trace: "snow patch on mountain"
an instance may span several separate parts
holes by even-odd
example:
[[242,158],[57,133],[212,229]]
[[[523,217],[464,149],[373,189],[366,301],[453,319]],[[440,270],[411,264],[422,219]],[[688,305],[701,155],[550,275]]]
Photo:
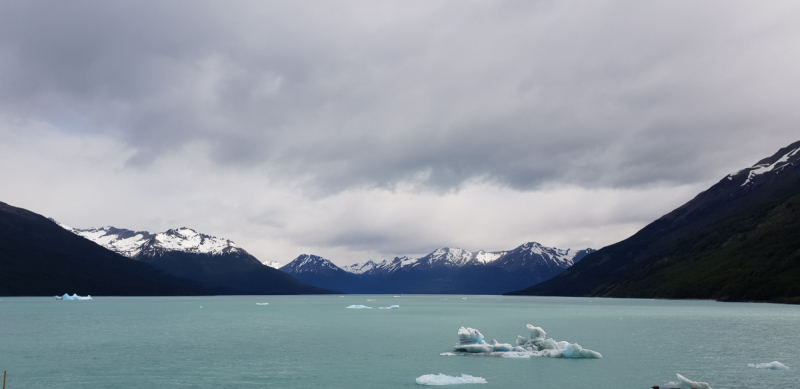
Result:
[[282,263],[277,261],[261,261],[261,263],[269,267],[271,267],[275,269],[279,269],[282,267]]
[[761,161],[750,167],[742,169],[734,173],[729,174],[726,178],[732,180],[741,174],[746,172],[747,174],[745,181],[740,186],[745,186],[752,183],[753,179],[761,175],[775,171],[779,171],[784,168],[793,164],[799,158],[800,147],[790,150],[771,163],[770,159],[775,157],[775,156]]

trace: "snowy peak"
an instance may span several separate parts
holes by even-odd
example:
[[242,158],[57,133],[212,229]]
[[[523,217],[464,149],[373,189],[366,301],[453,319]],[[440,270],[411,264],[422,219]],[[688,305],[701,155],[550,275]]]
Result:
[[778,174],[787,167],[792,166],[800,160],[800,140],[784,148],[780,149],[777,153],[770,157],[763,159],[752,166],[738,171],[734,173],[729,174],[726,179],[737,183],[741,182],[740,186],[751,186],[762,177],[769,174]]
[[74,233],[92,241],[110,250],[130,258],[137,257],[141,252],[143,247],[152,239],[153,235],[147,232],[115,228],[110,226],[98,228],[80,229],[72,229],[60,224],[62,226]]
[[594,251],[593,249],[578,250],[568,249],[561,249],[544,246],[536,242],[528,242],[512,250],[497,260],[493,265],[498,266],[510,271],[521,268],[527,268],[540,266],[549,267],[556,267],[565,269],[573,265],[585,256]]
[[344,271],[329,260],[316,255],[303,254],[279,269],[282,271],[289,274],[300,274],[304,273],[313,274],[330,274]]
[[482,250],[473,253],[473,257],[471,261],[474,264],[489,264],[495,261],[507,253],[509,251],[490,252],[486,252]]
[[203,234],[189,228],[183,227],[176,229],[171,229],[165,232],[154,234],[144,231],[135,231],[108,226],[99,228],[76,229],[57,223],[63,228],[92,241],[108,249],[130,258],[136,258],[140,256],[156,256],[168,252],[174,251],[190,253],[215,255],[230,254],[246,254],[244,250],[236,246],[232,241]]
[[469,262],[473,257],[473,253],[464,249],[444,247],[436,250],[430,254],[419,259],[415,265],[420,265],[425,264],[433,266],[460,267]]
[[151,255],[156,255],[161,252],[166,251],[178,251],[192,253],[218,255],[232,253],[242,253],[245,251],[238,247],[230,240],[207,235],[186,227],[182,227],[177,229],[171,229],[165,232],[156,234],[145,247],[145,253]]

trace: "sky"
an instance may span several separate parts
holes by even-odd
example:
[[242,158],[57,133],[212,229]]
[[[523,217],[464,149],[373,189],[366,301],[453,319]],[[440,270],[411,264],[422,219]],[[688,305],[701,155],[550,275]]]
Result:
[[140,1],[0,2],[0,201],[37,212],[76,228],[110,226],[154,232],[186,226],[207,234],[230,239],[261,260],[286,263],[303,253],[321,255],[340,265],[404,255],[422,255],[442,246],[474,250],[507,250],[529,241],[560,248],[598,248],[620,241],[738,169],[748,166],[800,138],[800,3],[789,1],[754,2],[722,1],[458,1],[236,1]]

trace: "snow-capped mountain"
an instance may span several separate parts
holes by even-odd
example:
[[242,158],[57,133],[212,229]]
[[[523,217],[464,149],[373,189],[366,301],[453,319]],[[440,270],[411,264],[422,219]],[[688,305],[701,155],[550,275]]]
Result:
[[109,227],[82,229],[77,229],[58,223],[61,227],[113,251],[135,260],[147,263],[171,275],[200,282],[215,294],[270,294],[321,293],[329,292],[305,285],[275,268],[281,265],[277,262],[267,262],[263,263],[230,240],[201,233],[189,228],[183,227],[159,233],[154,233]]
[[176,251],[189,253],[215,255],[232,254],[238,253],[243,254],[247,252],[237,246],[229,239],[224,239],[200,233],[192,229],[184,227],[154,234],[143,231],[135,231],[108,226],[99,228],[75,229],[59,223],[64,228],[74,233],[97,243],[111,250],[130,258],[135,258],[141,255],[148,256],[158,256],[171,251]]
[[262,263],[263,264],[267,266],[275,269],[279,269],[283,266],[281,262],[275,261],[261,261]]
[[535,242],[529,242],[509,251],[486,252],[444,247],[418,258],[398,257],[391,260],[371,261],[339,267],[324,258],[304,254],[280,269],[311,285],[356,293],[501,293],[519,285],[530,285],[549,279],[569,267],[594,250],[590,249],[582,250],[562,249],[547,247]]
[[535,266],[544,266],[565,269],[572,266],[586,255],[596,250],[590,249],[580,250],[566,249],[562,249],[547,247],[535,242],[528,242],[510,251],[505,253],[491,264],[500,267],[508,271],[514,271],[518,269],[531,268]]
[[285,272],[291,274],[300,274],[304,273],[315,274],[326,274],[343,271],[343,270],[328,260],[319,256],[314,255],[302,254],[280,269]]

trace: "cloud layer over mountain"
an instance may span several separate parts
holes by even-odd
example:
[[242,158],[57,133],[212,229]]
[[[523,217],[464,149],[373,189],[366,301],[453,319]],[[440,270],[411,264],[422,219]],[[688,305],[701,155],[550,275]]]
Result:
[[306,249],[348,263],[379,256],[422,253],[443,245],[492,250],[534,240],[553,245],[598,247],[620,239],[727,174],[797,139],[800,47],[800,6],[792,2],[546,2],[235,2],[138,2],[0,3],[0,173],[9,184],[0,189],[2,200],[47,214],[76,227],[115,225],[153,231],[185,225],[232,239],[260,258],[273,255],[284,262]]

